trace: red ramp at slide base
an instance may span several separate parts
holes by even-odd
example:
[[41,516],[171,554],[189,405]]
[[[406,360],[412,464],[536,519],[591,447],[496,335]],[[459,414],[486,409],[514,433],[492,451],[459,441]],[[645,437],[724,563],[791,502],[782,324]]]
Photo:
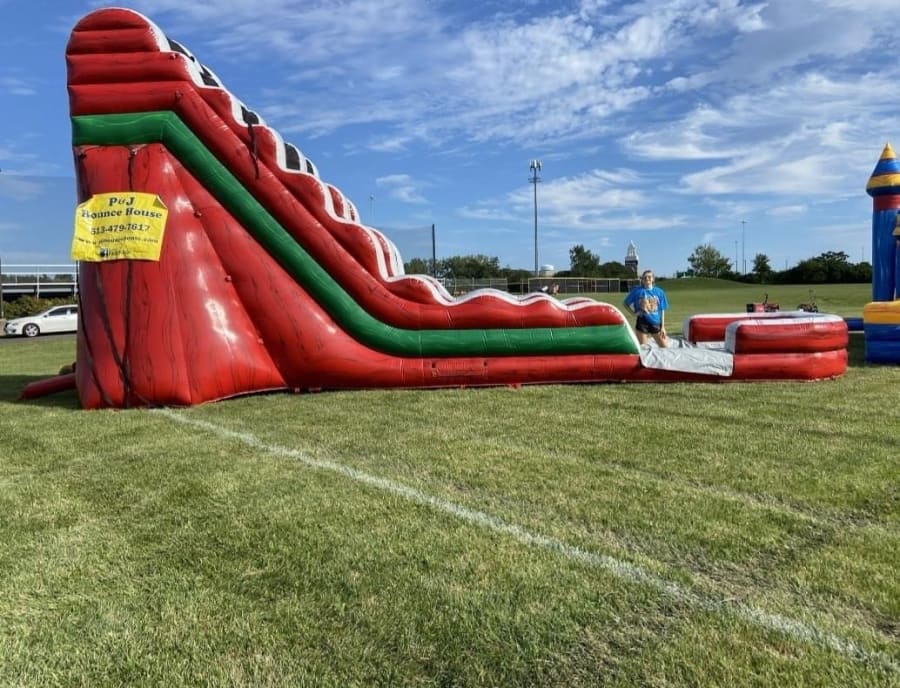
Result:
[[[542,383],[711,379],[706,375],[642,367],[635,335],[617,307],[583,298],[561,301],[543,293],[520,298],[495,290],[480,290],[455,299],[430,277],[404,275],[400,256],[388,238],[363,224],[353,203],[334,186],[321,181],[317,167],[224,88],[213,73],[142,15],[127,9],[103,9],[89,14],[74,27],[66,52],[73,138],[80,202],[102,193],[142,192],[156,195],[169,211],[159,260],[100,260],[80,263],[81,306],[75,378],[81,404],[86,408],[193,404],[267,390],[348,389],[383,387],[434,387]],[[840,375],[846,368],[846,345],[811,352],[797,346],[797,336],[780,334],[780,342],[764,353],[737,353],[732,377],[712,379],[812,379]]]
[[20,394],[19,399],[33,399],[60,392],[76,389],[76,379],[74,373],[66,373],[28,384]]

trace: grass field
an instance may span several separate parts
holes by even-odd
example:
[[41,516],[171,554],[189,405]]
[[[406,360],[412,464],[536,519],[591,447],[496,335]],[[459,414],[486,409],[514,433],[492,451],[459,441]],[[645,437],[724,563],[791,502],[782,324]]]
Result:
[[[664,280],[658,283],[667,293],[670,303],[670,312],[666,315],[670,331],[681,333],[682,320],[691,314],[711,312],[745,312],[747,303],[762,302],[768,294],[769,303],[778,303],[782,310],[792,310],[802,303],[815,302],[821,311],[844,316],[862,316],[863,307],[872,297],[870,284],[835,285],[749,285],[722,280],[702,279],[683,279],[679,280]],[[619,305],[620,299],[614,302]]]
[[[571,385],[477,390],[391,391],[256,396],[181,410],[80,411],[74,393],[24,403],[14,400],[25,383],[54,373],[74,358],[74,336],[0,343],[0,686],[899,686],[900,680],[900,367],[865,365],[860,335],[852,335],[850,371],[838,380],[812,383]],[[763,300],[764,288],[663,282],[672,303],[671,329],[689,312],[742,311],[746,302]],[[870,291],[863,285],[816,288],[819,307],[846,315],[859,315]],[[770,300],[792,307],[809,297],[807,288],[769,288]]]

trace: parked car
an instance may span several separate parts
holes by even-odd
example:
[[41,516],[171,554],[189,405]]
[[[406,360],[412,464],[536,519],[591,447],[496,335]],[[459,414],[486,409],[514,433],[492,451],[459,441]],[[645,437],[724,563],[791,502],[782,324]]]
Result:
[[78,304],[68,304],[53,307],[34,315],[13,319],[7,322],[4,329],[6,336],[19,336],[34,337],[40,334],[70,332],[77,332],[78,320]]

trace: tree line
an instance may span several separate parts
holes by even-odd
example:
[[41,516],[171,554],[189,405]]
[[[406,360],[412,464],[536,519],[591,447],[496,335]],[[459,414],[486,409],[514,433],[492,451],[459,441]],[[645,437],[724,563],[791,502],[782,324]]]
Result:
[[500,266],[499,258],[479,254],[453,256],[437,260],[433,265],[431,259],[414,258],[404,264],[405,274],[428,274],[442,280],[506,278],[509,283],[524,283],[534,274],[529,270]]
[[[742,274],[737,272],[731,260],[710,244],[704,244],[696,247],[688,258],[689,270],[677,273],[675,277],[711,277],[752,283],[775,284],[864,283],[872,281],[872,266],[869,262],[851,263],[847,253],[831,251],[801,261],[791,268],[780,271],[772,269],[770,259],[766,254],[758,253],[753,257],[751,273]],[[431,259],[414,258],[404,264],[406,274],[429,274],[441,279],[475,279],[506,278],[510,284],[524,284],[533,274],[531,270],[499,266],[499,258],[480,254],[472,254],[443,258],[432,263]],[[555,272],[556,277],[594,277],[627,279],[635,277],[634,273],[622,263],[615,261],[601,262],[600,257],[582,245],[576,245],[569,250],[570,268]]]
[[751,272],[744,274],[738,274],[730,260],[710,244],[704,244],[695,248],[694,252],[688,258],[689,270],[676,274],[680,276],[714,277],[752,283],[775,284],[867,283],[872,281],[872,266],[869,262],[851,263],[847,253],[840,251],[829,251],[801,261],[794,266],[781,271],[774,270],[771,266],[771,262],[767,254],[757,253],[753,259]]
[[[520,268],[500,267],[499,258],[478,254],[447,257],[434,262],[421,258],[414,258],[404,264],[405,274],[429,274],[441,279],[465,278],[470,279],[505,278],[510,282],[525,282],[534,275],[532,271]],[[569,250],[570,269],[555,272],[554,276],[563,277],[586,277],[627,278],[635,276],[623,263],[612,261],[603,263],[598,256],[582,245],[576,245]]]

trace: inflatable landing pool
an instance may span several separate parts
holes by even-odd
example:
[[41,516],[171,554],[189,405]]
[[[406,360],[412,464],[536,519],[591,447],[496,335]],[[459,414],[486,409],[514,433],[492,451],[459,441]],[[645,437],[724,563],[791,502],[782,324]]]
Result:
[[80,316],[75,373],[27,386],[26,398],[75,385],[83,408],[195,404],[251,393],[276,390],[407,388],[639,381],[813,380],[838,376],[846,370],[847,325],[834,315],[802,313],[700,315],[689,319],[676,349],[640,348],[628,321],[616,306],[584,298],[563,300],[541,293],[518,298],[497,290],[478,290],[456,299],[431,277],[403,274],[403,261],[389,238],[362,223],[355,205],[334,186],[322,181],[315,165],[224,88],[212,71],[140,13],[119,8],[94,11],[75,25],[66,52],[75,165],[81,203],[103,194],[153,194],[168,211],[159,259],[112,258],[106,250],[80,264]]

